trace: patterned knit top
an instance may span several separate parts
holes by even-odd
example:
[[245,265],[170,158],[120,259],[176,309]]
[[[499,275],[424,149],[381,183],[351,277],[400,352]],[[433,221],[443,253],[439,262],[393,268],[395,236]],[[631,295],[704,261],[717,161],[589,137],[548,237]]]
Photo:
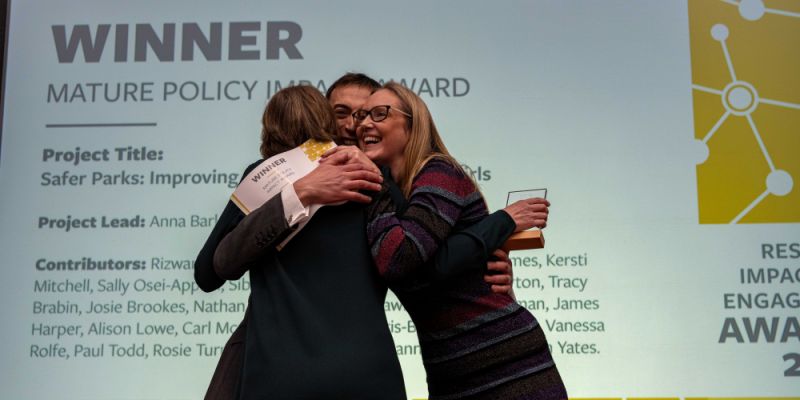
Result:
[[507,295],[494,293],[484,279],[484,271],[472,271],[444,281],[430,279],[430,261],[440,244],[453,232],[469,226],[487,215],[486,203],[472,180],[461,171],[444,160],[434,159],[426,164],[414,179],[407,207],[400,214],[387,191],[383,191],[369,208],[367,236],[380,275],[384,278],[407,310],[416,326],[423,360],[427,372],[430,397],[440,399],[458,398],[482,392],[508,381],[534,373],[554,365],[549,352],[531,356],[527,333],[539,326],[534,317]]

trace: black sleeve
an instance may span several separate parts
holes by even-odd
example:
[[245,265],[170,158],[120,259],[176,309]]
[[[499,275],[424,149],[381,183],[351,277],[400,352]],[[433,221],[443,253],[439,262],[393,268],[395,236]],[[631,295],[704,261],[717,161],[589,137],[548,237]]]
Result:
[[270,251],[275,251],[275,245],[287,237],[295,228],[289,227],[284,214],[282,199],[280,195],[276,195],[260,207],[241,219],[239,223],[217,244],[213,259],[213,269],[218,277],[227,280],[234,280],[238,279]]
[[[197,257],[194,266],[194,275],[195,281],[201,289],[206,292],[211,292],[222,286],[225,280],[221,278],[214,272],[213,263],[214,254],[219,243],[242,219],[244,215],[230,199]],[[262,161],[260,160],[246,167],[241,177],[240,181]]]
[[[430,278],[435,281],[444,280],[467,271],[485,270],[488,261],[493,251],[501,247],[514,232],[516,225],[512,218],[504,210],[498,210],[469,227],[463,230],[452,233],[446,240],[442,242],[433,259],[433,268],[430,272]],[[407,202],[400,189],[393,180],[389,169],[381,168],[384,176],[384,195],[390,197],[398,215],[402,215],[407,206]]]
[[488,261],[493,251],[501,247],[514,231],[516,226],[512,218],[503,210],[498,210],[469,227],[450,235],[442,244],[435,255],[434,262],[434,268],[432,272],[434,280],[443,280],[468,271],[474,271],[485,270]]

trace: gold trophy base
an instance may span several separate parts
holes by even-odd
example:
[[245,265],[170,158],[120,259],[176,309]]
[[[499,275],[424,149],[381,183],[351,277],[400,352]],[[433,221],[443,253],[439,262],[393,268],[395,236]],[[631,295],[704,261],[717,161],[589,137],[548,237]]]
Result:
[[538,249],[544,247],[544,237],[541,230],[536,230],[524,231],[513,234],[505,243],[502,248],[504,251],[509,252],[513,250],[519,250]]

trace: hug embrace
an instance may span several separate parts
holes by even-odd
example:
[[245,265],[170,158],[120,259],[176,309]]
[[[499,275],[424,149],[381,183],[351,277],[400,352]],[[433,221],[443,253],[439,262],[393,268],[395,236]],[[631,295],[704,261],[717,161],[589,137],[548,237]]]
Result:
[[[415,93],[392,81],[382,86],[362,74],[347,74],[331,86],[325,98],[314,87],[293,86],[274,94],[263,115],[261,154],[265,158],[298,146],[307,140],[336,141],[341,145],[326,153],[317,168],[246,216],[229,201],[195,263],[195,280],[204,291],[211,291],[248,273],[252,288],[244,320],[226,346],[206,396],[213,399],[318,398],[367,399],[406,399],[403,379],[383,308],[387,287],[397,295],[416,326],[431,399],[566,399],[568,395],[552,358],[542,328],[533,315],[513,299],[509,258],[499,248],[513,232],[546,225],[549,203],[543,199],[522,200],[491,214],[476,184],[447,150],[425,103]],[[275,245],[300,228],[299,232],[279,251]],[[309,218],[310,205],[328,205]],[[243,177],[260,162],[248,166]]]

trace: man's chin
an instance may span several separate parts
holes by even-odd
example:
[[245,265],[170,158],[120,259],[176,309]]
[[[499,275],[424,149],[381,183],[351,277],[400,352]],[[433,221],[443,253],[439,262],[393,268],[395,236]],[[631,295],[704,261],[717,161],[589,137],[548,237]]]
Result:
[[340,135],[340,139],[339,141],[341,145],[356,146],[358,146],[358,142],[356,138],[349,138],[341,137]]

